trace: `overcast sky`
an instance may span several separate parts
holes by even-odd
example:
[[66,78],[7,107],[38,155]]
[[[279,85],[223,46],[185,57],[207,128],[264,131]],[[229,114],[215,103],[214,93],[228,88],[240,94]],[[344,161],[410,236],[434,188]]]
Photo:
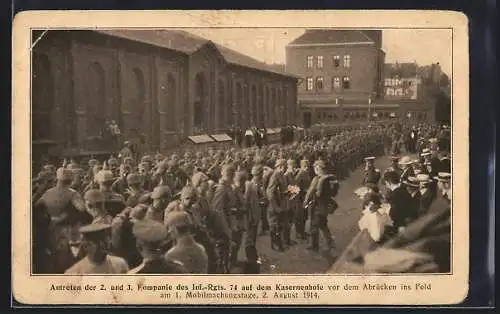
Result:
[[[451,30],[441,30],[429,29],[423,30],[403,29],[383,30],[383,48],[386,53],[386,62],[411,62],[415,61],[420,65],[426,65],[439,62],[444,72],[449,75],[451,71]],[[188,31],[196,34],[265,62],[270,63],[285,63],[285,46],[294,39],[304,33],[305,29],[294,28],[290,29],[264,28],[247,28],[243,29],[239,28],[227,29],[229,28],[211,29],[189,29]]]

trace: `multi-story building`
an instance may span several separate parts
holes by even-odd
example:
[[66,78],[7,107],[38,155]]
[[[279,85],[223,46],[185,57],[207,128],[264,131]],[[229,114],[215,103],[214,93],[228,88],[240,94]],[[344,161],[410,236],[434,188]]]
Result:
[[175,146],[188,136],[201,133],[211,134],[227,130],[234,124],[244,128],[252,126],[273,128],[295,121],[297,77],[288,74],[255,59],[186,32],[175,30],[120,30],[34,32],[33,37],[39,38],[32,52],[33,63],[32,97],[33,145],[40,147],[52,146],[68,148],[77,147],[83,150],[106,150],[106,144],[98,139],[107,119],[116,121],[125,136],[133,131],[144,135],[147,150],[162,150]]
[[382,49],[382,30],[359,30],[311,29],[288,44],[286,48],[286,71],[297,75],[301,78],[298,88],[298,101],[297,108],[301,115],[300,122],[306,126],[318,123],[337,123],[355,121],[388,119],[412,116],[410,112],[428,110],[428,106],[414,103],[418,100],[406,99],[385,99],[384,73],[385,53]]
[[384,66],[384,99],[403,100],[422,100],[423,96],[423,90],[422,81],[418,73],[418,65],[415,63],[389,63]]

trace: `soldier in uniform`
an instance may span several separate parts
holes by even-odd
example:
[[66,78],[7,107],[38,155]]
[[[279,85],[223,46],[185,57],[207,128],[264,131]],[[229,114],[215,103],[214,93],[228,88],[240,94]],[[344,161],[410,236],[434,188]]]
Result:
[[325,239],[327,242],[328,250],[334,246],[334,241],[328,226],[329,203],[331,202],[330,196],[323,195],[323,184],[326,183],[324,179],[327,175],[324,170],[326,165],[321,161],[317,161],[314,166],[316,176],[313,179],[305,197],[303,206],[309,208],[308,217],[311,223],[310,231],[311,241],[311,245],[306,249],[315,251],[319,251],[319,231],[321,230]]
[[[222,169],[221,174],[221,178],[215,189],[214,195],[212,201],[212,208],[224,216],[228,225],[232,232],[237,231],[236,227],[232,221],[232,217],[231,213],[236,209],[236,198],[232,189],[231,185],[234,179],[235,170],[232,165],[225,165]],[[218,257],[218,272],[227,272],[229,268],[229,243],[220,242],[216,244],[216,248]]]
[[132,208],[128,207],[115,217],[113,219],[111,226],[111,245],[113,254],[124,258],[130,267],[137,267],[142,261],[142,257],[137,250],[135,237],[132,232],[133,225],[138,221],[143,220],[147,211],[148,207],[142,203]]
[[170,188],[165,185],[159,185],[153,189],[151,194],[151,198],[153,202],[151,206],[149,207],[145,217],[146,220],[153,220],[160,223],[164,223],[166,213],[166,209],[172,197],[172,192]]
[[295,177],[295,181],[300,189],[299,195],[297,196],[297,200],[298,204],[295,219],[295,228],[297,235],[299,239],[305,240],[307,237],[305,233],[305,223],[307,219],[307,213],[305,209],[302,205],[304,201],[307,191],[311,183],[312,179],[310,172],[309,160],[304,159],[300,161],[300,168]]
[[207,274],[208,272],[209,259],[204,246],[196,242],[191,233],[194,225],[190,217],[186,212],[180,211],[176,211],[169,214],[165,223],[169,228],[169,230],[175,240],[175,245],[166,252],[165,257],[168,260],[175,260],[181,262],[188,273],[203,274]]
[[133,233],[136,239],[137,246],[138,250],[142,256],[143,262],[138,266],[130,271],[129,274],[169,274],[188,273],[181,262],[174,260],[167,260],[164,256],[164,246],[167,236],[167,230],[163,224],[152,220],[137,221],[133,227]]
[[152,191],[155,187],[153,181],[151,177],[152,175],[151,171],[151,167],[149,163],[142,161],[138,166],[138,173],[142,180],[142,185],[144,189],[148,191]]
[[258,228],[262,214],[263,198],[265,198],[265,192],[262,181],[263,173],[263,169],[262,165],[255,165],[251,171],[252,179],[246,182],[245,193],[245,204],[248,206],[246,214],[245,238],[244,243],[246,256],[250,273],[259,273],[258,256],[256,245]]
[[70,265],[74,261],[69,246],[71,238],[76,233],[73,231],[79,227],[82,217],[86,212],[85,204],[83,199],[79,193],[69,187],[73,179],[73,175],[71,170],[64,168],[58,168],[56,175],[57,181],[56,186],[47,190],[37,202],[45,204],[50,219],[49,230],[51,239],[50,243],[51,257],[52,261],[49,265],[51,266],[51,273],[63,273]]
[[104,196],[100,190],[95,189],[91,189],[85,193],[84,198],[86,208],[87,212],[91,215],[91,223],[98,223],[111,224],[113,219],[106,211],[104,204]]
[[266,192],[268,201],[268,219],[271,231],[271,246],[273,250],[284,251],[283,242],[282,242],[284,230],[286,228],[287,220],[287,208],[284,208],[286,204],[284,198],[287,191],[286,182],[284,176],[284,172],[286,168],[286,159],[278,159],[276,162],[275,168],[269,180]]
[[99,190],[103,193],[105,201],[105,207],[107,211],[111,216],[115,216],[122,211],[125,207],[125,200],[121,195],[116,193],[112,191],[111,187],[115,180],[115,178],[112,172],[104,167],[104,169],[100,171],[97,175],[97,182],[99,185]]
[[119,175],[120,165],[117,159],[113,157],[110,157],[107,162],[109,169],[112,173],[115,178],[120,176]]
[[140,175],[136,173],[132,173],[127,176],[126,180],[127,180],[128,189],[125,193],[126,199],[126,207],[134,207],[139,204],[141,197],[150,192],[143,189],[143,184],[142,179]]
[[[187,185],[181,192],[181,201],[177,200],[170,203],[166,210],[164,223],[169,230],[171,228],[170,223],[171,223],[170,216],[175,213],[180,212],[184,212],[190,217],[191,223],[191,230],[194,235],[194,240],[205,248],[208,259],[208,273],[215,273],[217,269],[217,252],[212,242],[210,234],[214,235],[214,239],[227,241],[228,233],[227,228],[224,224],[220,224],[221,220],[218,218],[217,213],[207,206],[209,203],[199,202],[196,191],[194,187]],[[175,239],[175,233],[173,238],[169,236],[169,240],[173,243]]]
[[399,157],[397,156],[390,156],[389,159],[391,163],[391,164],[384,172],[384,182],[385,180],[385,174],[389,172],[394,172],[399,175],[397,176],[401,178],[402,172],[403,171],[400,167],[398,163],[399,159]]
[[127,181],[127,177],[130,172],[131,174],[131,170],[130,166],[123,164],[121,164],[119,168],[120,175],[118,179],[116,179],[114,183],[112,185],[112,191],[116,193],[121,195],[125,194],[125,193],[128,188]]
[[245,225],[245,220],[246,212],[247,208],[245,200],[245,184],[247,177],[246,171],[240,170],[235,173],[233,182],[232,186],[233,192],[235,199],[235,205],[233,209],[230,213],[231,217],[232,237],[231,249],[230,254],[230,268],[237,264],[238,253],[242,244]]
[[364,175],[362,183],[363,186],[369,183],[375,184],[377,185],[378,184],[381,177],[380,170],[375,167],[374,163],[375,157],[371,156],[373,157],[366,157],[365,159],[366,163]]
[[[285,224],[284,237],[285,244],[288,246],[292,246],[298,243],[291,239],[291,228],[295,221],[296,216],[300,205],[297,198],[291,196],[285,199],[285,206],[288,210],[288,218]],[[297,171],[295,167],[295,161],[292,159],[288,159],[287,164],[287,169],[284,175],[286,186],[288,187],[297,185],[296,179]]]
[[112,225],[100,223],[96,223],[81,227],[79,230],[82,235],[82,247],[86,254],[85,258],[84,258],[65,271],[66,274],[120,274],[124,274],[128,272],[129,268],[125,260],[121,257],[113,256],[108,254],[109,244],[109,231]]

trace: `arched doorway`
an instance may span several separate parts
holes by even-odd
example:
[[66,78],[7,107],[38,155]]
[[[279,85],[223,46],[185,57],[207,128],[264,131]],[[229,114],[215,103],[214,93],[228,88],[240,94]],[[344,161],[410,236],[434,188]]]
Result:
[[205,113],[205,105],[206,99],[205,95],[206,91],[205,80],[203,73],[198,73],[195,78],[195,90],[194,113],[193,111],[194,119],[194,125],[195,129],[200,130],[205,129],[206,125],[204,117]]
[[54,109],[54,88],[53,75],[49,58],[44,54],[35,53],[33,57],[32,88],[32,110],[33,114],[32,121],[32,140],[51,139],[52,114]]
[[105,91],[105,73],[102,67],[98,62],[93,62],[88,69],[87,78],[87,89],[86,120],[87,120],[86,127],[86,137],[100,135],[102,129],[105,127],[106,114]]

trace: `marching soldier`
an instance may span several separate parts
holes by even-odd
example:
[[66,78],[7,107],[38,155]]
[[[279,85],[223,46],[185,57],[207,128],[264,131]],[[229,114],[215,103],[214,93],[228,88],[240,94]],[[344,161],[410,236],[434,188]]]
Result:
[[286,227],[287,219],[287,210],[285,207],[285,202],[284,198],[287,191],[286,182],[284,176],[284,172],[286,168],[286,161],[283,159],[278,159],[276,162],[275,168],[269,180],[266,192],[269,204],[268,205],[268,219],[271,231],[271,246],[273,250],[284,251],[283,242],[282,242],[284,230]]
[[305,209],[302,205],[305,199],[305,196],[310,185],[312,180],[310,173],[309,159],[304,159],[300,161],[300,168],[295,177],[295,181],[300,189],[299,195],[297,196],[297,200],[299,204],[297,207],[297,211],[295,219],[295,229],[297,233],[297,238],[304,240],[307,238],[305,232],[305,223],[307,219],[307,213]]
[[334,177],[327,175],[324,170],[325,166],[324,162],[319,161],[315,163],[314,168],[316,176],[313,179],[304,200],[304,207],[308,208],[308,218],[310,221],[310,228],[311,244],[308,248],[308,250],[317,251],[319,250],[319,231],[321,231],[327,243],[328,250],[334,246],[334,241],[328,226],[328,215],[333,212],[330,208],[331,208],[332,197],[335,197],[336,192],[332,190],[329,196],[326,192],[331,182],[326,179],[334,179]]
[[[231,212],[235,211],[236,201],[231,185],[234,179],[235,170],[232,165],[225,165],[222,169],[221,174],[221,178],[215,189],[211,207],[225,217],[226,221],[232,232],[236,231],[236,227],[232,220]],[[218,268],[218,272],[227,272],[229,269],[229,249],[228,243],[218,243],[217,248],[219,259]]]
[[366,163],[364,175],[362,183],[363,186],[369,183],[375,184],[376,185],[378,184],[381,177],[380,170],[375,167],[374,163],[375,157],[371,156],[373,157],[366,157],[365,159]]
[[246,215],[247,215],[245,230],[246,230],[244,243],[245,247],[246,256],[250,273],[259,273],[258,256],[256,245],[258,228],[262,215],[262,207],[265,205],[263,201],[265,197],[265,191],[262,183],[263,169],[262,165],[255,165],[252,169],[251,173],[252,175],[252,179],[246,182],[245,195],[245,203],[247,207]]
[[[288,215],[286,223],[285,221],[284,239],[286,246],[292,246],[298,243],[291,239],[291,227],[295,220],[298,211],[299,203],[298,203],[295,195],[290,195],[290,197],[285,199],[285,206],[288,210],[287,209]],[[295,168],[295,162],[292,158],[287,161],[287,169],[284,175],[285,181],[287,187],[297,186],[297,183],[295,179],[297,172]]]
[[106,211],[104,204],[104,196],[100,190],[93,189],[86,192],[84,196],[85,206],[87,211],[90,215],[92,219],[91,223],[95,224],[96,223],[100,223],[111,224],[113,219]]

